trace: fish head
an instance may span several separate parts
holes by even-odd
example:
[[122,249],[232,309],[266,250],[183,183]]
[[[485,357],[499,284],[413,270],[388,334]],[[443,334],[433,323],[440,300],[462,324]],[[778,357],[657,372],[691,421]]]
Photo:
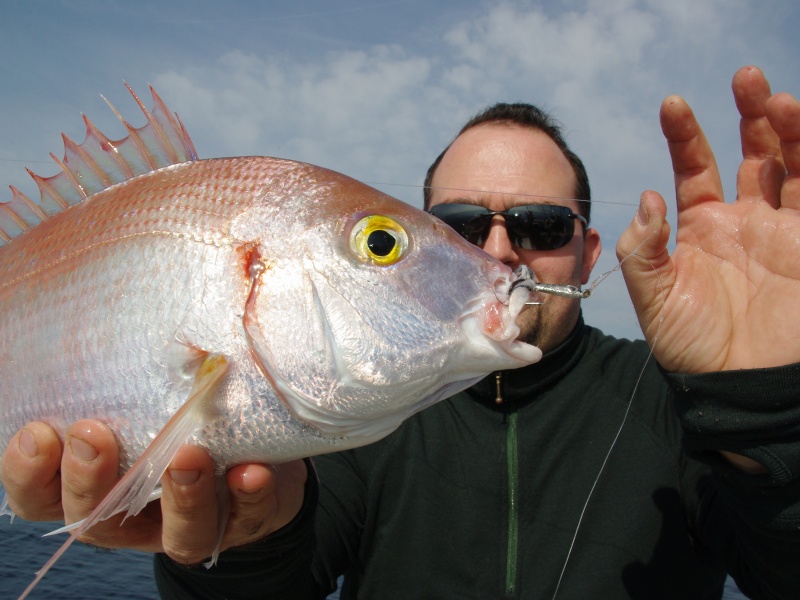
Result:
[[345,176],[307,165],[301,165],[302,174],[293,172],[286,183],[270,185],[259,206],[240,217],[238,236],[254,241],[262,265],[247,308],[246,328],[253,355],[293,414],[328,435],[347,437],[356,446],[385,436],[410,415],[473,384],[493,371],[520,367],[539,360],[542,351],[516,339],[520,332],[515,321],[530,293],[508,267],[464,240],[435,217]]

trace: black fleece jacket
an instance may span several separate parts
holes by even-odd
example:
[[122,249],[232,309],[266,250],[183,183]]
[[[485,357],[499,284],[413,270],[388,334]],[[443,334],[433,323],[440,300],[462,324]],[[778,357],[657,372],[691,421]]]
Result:
[[[720,599],[726,571],[732,574],[743,591],[754,598],[800,599],[800,366],[692,376],[664,374],[653,361],[645,344],[610,338],[581,322],[564,345],[533,366],[488,377],[477,385],[410,418],[393,434],[371,446],[316,458],[319,485],[310,477],[304,509],[290,525],[257,544],[223,553],[219,565],[209,570],[181,567],[162,555],[156,558],[157,581],[163,598],[322,598],[335,587],[338,575],[345,574],[341,598],[411,599],[415,598],[648,599]],[[716,451],[730,449],[763,461],[770,473],[747,477],[730,467]]]

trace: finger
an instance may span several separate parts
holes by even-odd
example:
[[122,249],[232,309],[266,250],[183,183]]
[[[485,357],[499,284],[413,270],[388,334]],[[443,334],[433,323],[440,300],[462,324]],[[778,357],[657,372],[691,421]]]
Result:
[[770,98],[766,106],[767,116],[780,141],[783,158],[786,170],[786,174],[781,191],[781,206],[792,208],[800,208],[800,102],[789,94],[781,93]]
[[12,437],[2,459],[2,480],[7,496],[10,508],[23,519],[42,521],[60,520],[64,517],[61,503],[61,480],[59,471],[62,451],[61,441],[55,431],[47,424],[40,422],[34,422],[27,425]]
[[228,473],[226,478],[230,492],[230,516],[224,542],[226,547],[240,545],[260,538],[268,533],[277,508],[275,493],[276,473],[273,469],[265,465],[253,464],[234,466]]
[[225,547],[237,546],[258,540],[288,524],[297,514],[302,506],[307,472],[304,462],[300,460],[272,467],[256,464],[239,465],[231,469],[226,476],[231,495],[231,514],[224,542]]
[[162,478],[162,486],[163,490],[161,502],[163,517],[162,541],[163,549],[173,560],[182,564],[197,564],[209,556],[215,547],[218,535],[218,521],[216,487],[214,464],[207,452],[201,448],[192,446],[184,446],[179,452]]
[[705,136],[688,104],[678,96],[670,96],[662,103],[660,115],[662,130],[667,140],[673,166],[679,215],[685,209],[703,202],[714,201],[722,201],[723,197],[722,185],[714,156]]
[[636,216],[618,240],[616,251],[627,287],[643,332],[648,340],[652,342],[658,330],[658,325],[663,306],[664,289],[671,287],[673,280],[672,265],[667,248],[671,228],[666,221],[666,206],[662,197],[653,191],[644,192],[640,200],[640,206]]
[[732,88],[736,105],[741,116],[742,152],[744,157],[778,156],[780,152],[780,141],[766,117],[766,104],[772,93],[768,82],[759,68],[755,67],[742,67],[734,76],[732,83]]
[[779,206],[781,185],[783,180],[784,166],[782,161],[780,140],[766,116],[766,104],[771,95],[769,84],[761,71],[755,67],[744,67],[734,75],[732,86],[735,101],[741,116],[740,126],[743,160],[738,172],[737,181],[738,198],[755,201],[765,201],[775,209]]
[[[66,446],[62,460],[62,494],[65,523],[72,523],[87,517],[106,496],[119,480],[119,451],[117,441],[112,431],[100,421],[85,420],[74,423],[68,430]],[[105,548],[128,548],[150,552],[161,551],[160,507],[158,503],[151,503],[135,517],[129,518],[123,513],[100,522],[79,537],[80,541]]]
[[80,520],[88,516],[113,487],[117,483],[119,472],[119,454],[116,438],[107,426],[99,421],[82,420],[75,423],[68,428],[66,436],[66,446],[61,463],[62,477],[62,499],[66,524]]

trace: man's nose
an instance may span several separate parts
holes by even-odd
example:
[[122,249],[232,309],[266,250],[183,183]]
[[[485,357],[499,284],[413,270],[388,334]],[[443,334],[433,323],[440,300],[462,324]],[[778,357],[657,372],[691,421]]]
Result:
[[519,262],[519,257],[508,235],[504,218],[500,215],[493,215],[488,234],[482,248],[486,252],[502,262],[509,265],[515,265]]

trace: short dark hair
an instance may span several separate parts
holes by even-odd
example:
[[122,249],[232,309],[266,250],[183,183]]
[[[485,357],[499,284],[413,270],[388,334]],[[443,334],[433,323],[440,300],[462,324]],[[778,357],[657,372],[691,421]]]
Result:
[[[479,125],[500,123],[519,126],[541,131],[553,140],[570,163],[576,176],[576,188],[573,198],[584,201],[579,203],[579,213],[589,221],[591,205],[590,188],[587,172],[581,160],[568,146],[563,136],[560,125],[554,117],[533,105],[525,103],[497,103],[483,110],[474,116],[462,127],[456,138],[466,131]],[[427,172],[424,184],[424,209],[430,208],[431,198],[431,187],[433,176],[443,157],[453,142],[451,142],[439,155],[430,167]]]

